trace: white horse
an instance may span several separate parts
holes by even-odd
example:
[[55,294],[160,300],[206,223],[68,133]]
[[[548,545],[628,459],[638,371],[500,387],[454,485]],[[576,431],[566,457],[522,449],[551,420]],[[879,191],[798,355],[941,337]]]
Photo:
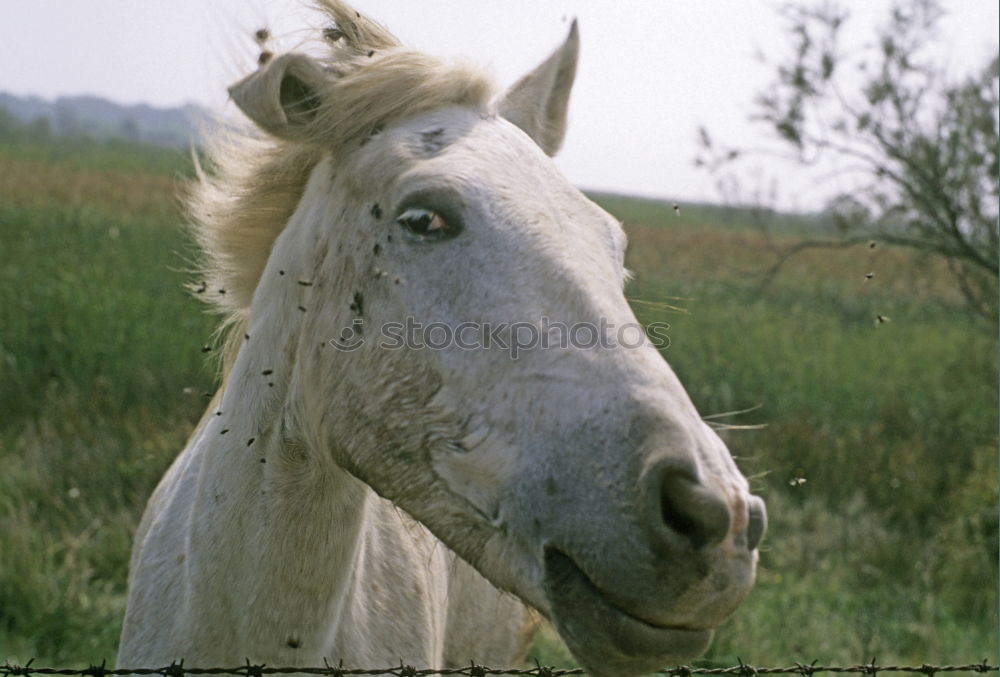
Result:
[[[697,656],[751,588],[766,514],[719,438],[704,424],[678,380],[654,347],[602,342],[598,347],[532,344],[548,323],[603,328],[636,324],[623,293],[625,237],[619,223],[565,181],[548,158],[561,146],[578,51],[577,28],[551,57],[502,94],[477,70],[404,49],[385,29],[336,0],[327,0],[326,58],[290,53],[272,59],[230,90],[234,102],[267,137],[215,152],[213,171],[199,178],[190,202],[208,264],[197,291],[226,313],[230,332],[221,391],[151,498],[136,537],[119,665],[160,666],[183,658],[190,667],[241,664],[244,660],[289,665],[320,664],[324,658],[357,667],[419,666],[510,665],[522,659],[534,626],[531,606],[550,620],[584,668],[598,675],[631,675]],[[433,349],[387,330],[408,324],[456,331]],[[498,333],[473,346],[481,328],[519,321],[517,360]]]

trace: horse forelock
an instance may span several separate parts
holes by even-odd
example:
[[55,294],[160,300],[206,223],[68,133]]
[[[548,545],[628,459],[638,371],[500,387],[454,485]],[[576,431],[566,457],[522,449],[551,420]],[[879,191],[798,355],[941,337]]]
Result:
[[318,94],[319,107],[304,136],[293,141],[266,137],[253,127],[218,129],[205,145],[206,170],[196,163],[196,177],[186,189],[185,204],[201,254],[197,281],[189,288],[223,317],[218,333],[229,336],[223,355],[223,372],[227,372],[247,326],[251,301],[274,243],[298,205],[312,170],[326,153],[337,159],[364,144],[364,140],[386,125],[401,118],[448,106],[463,106],[485,111],[495,92],[492,80],[481,70],[467,63],[446,61],[402,46],[388,30],[338,0],[318,0],[318,6],[334,24],[323,32],[326,54],[318,59],[328,76]]

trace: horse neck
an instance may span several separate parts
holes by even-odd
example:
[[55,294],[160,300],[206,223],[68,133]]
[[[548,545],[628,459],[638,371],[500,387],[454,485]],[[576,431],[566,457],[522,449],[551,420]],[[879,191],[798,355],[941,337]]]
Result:
[[[192,599],[206,612],[193,615],[214,627],[232,625],[242,641],[273,646],[275,627],[289,635],[268,660],[317,662],[332,655],[354,665],[385,664],[402,657],[419,664],[437,664],[442,658],[449,568],[453,565],[451,556],[427,532],[333,462],[331,453],[295,436],[297,425],[285,426],[289,419],[303,415],[295,378],[287,382],[265,380],[277,376],[247,344],[240,352],[221,399],[222,416],[211,415],[195,443],[206,451],[197,504],[213,520],[194,545],[217,575],[200,577],[216,588],[193,591]],[[215,492],[229,496],[228,511],[209,505]],[[215,608],[226,608],[231,617],[219,616]],[[250,343],[262,332],[250,328]]]
[[[300,324],[291,319],[263,316],[252,321],[218,400],[188,451],[199,460],[198,495],[193,506],[198,526],[192,536],[190,558],[215,574],[201,577],[194,584],[204,586],[193,593],[191,603],[201,607],[203,622],[217,627],[232,624],[242,638],[258,638],[267,645],[274,645],[273,628],[281,627],[290,652],[294,644],[315,648],[330,640],[317,634],[328,634],[349,611],[358,582],[358,560],[364,557],[366,533],[376,498],[368,487],[329,461],[319,462],[324,450],[310,448],[295,437],[287,421],[297,410],[293,369]],[[266,610],[265,618],[253,610]]]

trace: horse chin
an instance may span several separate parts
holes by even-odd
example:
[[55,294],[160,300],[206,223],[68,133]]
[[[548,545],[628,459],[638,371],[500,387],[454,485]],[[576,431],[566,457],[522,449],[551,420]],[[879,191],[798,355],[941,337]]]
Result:
[[711,645],[712,629],[665,626],[658,625],[637,617],[611,603],[568,556],[554,549],[546,551],[544,587],[554,625],[572,653],[586,671],[599,677],[627,677],[651,672],[669,665],[684,663],[701,655]]

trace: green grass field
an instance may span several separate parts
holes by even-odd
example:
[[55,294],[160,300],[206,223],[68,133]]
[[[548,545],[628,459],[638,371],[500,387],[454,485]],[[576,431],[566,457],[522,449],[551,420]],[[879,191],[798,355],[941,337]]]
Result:
[[[628,291],[640,320],[669,322],[671,345],[663,351],[704,415],[759,407],[724,421],[767,427],[723,432],[742,468],[768,503],[771,523],[761,556],[759,583],[738,613],[720,629],[703,665],[789,664],[793,661],[943,663],[997,658],[997,332],[963,310],[942,261],[885,247],[803,252],[769,287],[759,289],[760,275],[773,256],[747,215],[718,208],[684,206],[679,217],[664,203],[610,196],[596,198],[625,222],[632,246],[629,265],[637,274]],[[193,254],[175,198],[178,180],[191,170],[184,153],[80,140],[72,143],[22,142],[0,144],[0,570],[0,660],[75,667],[114,658],[123,609],[130,538],[146,499],[203,410],[215,369],[200,348],[211,340],[214,320],[181,288]],[[548,630],[531,651],[542,663],[566,664],[570,658]],[[777,236],[790,243],[807,223],[801,219],[778,217]]]

